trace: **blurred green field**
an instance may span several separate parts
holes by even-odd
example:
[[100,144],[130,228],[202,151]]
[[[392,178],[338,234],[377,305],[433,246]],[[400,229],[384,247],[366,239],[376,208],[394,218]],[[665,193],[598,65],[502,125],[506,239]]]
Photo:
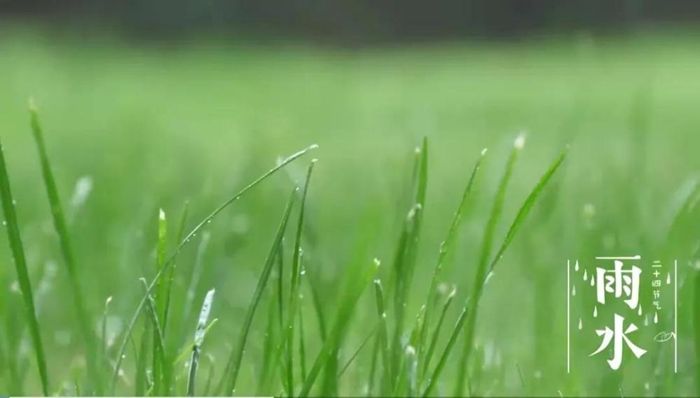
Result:
[[[690,210],[677,230],[669,233],[669,223],[698,176],[700,140],[700,55],[696,33],[683,31],[605,38],[584,35],[509,43],[464,43],[356,50],[317,48],[293,44],[259,45],[204,39],[185,44],[133,43],[108,37],[9,28],[0,31],[0,130],[36,296],[54,392],[73,395],[75,381],[86,377],[82,348],[28,122],[27,99],[32,96],[38,105],[58,186],[71,221],[70,229],[96,330],[107,298],[112,295],[108,332],[117,340],[144,289],[138,277],[154,275],[158,209],[166,211],[172,235],[185,202],[190,201],[190,226],[281,158],[313,143],[320,148],[230,207],[208,229],[211,235],[191,311],[183,310],[198,244],[194,241],[179,257],[173,294],[174,328],[185,343],[194,333],[198,308],[207,290],[217,288],[212,315],[219,319],[204,343],[201,380],[214,368],[217,379],[235,340],[293,182],[302,183],[307,160],[318,158],[308,198],[308,228],[304,248],[307,273],[322,287],[324,311],[330,318],[337,310],[338,287],[346,270],[377,258],[391,265],[407,201],[414,147],[427,135],[430,144],[429,187],[415,280],[408,312],[411,322],[424,297],[437,253],[472,166],[482,148],[490,148],[476,186],[476,199],[467,216],[443,282],[457,285],[459,301],[469,293],[483,229],[507,155],[518,132],[527,131],[527,144],[516,166],[497,236],[499,242],[524,197],[557,154],[569,144],[569,157],[490,280],[480,304],[476,341],[483,358],[474,365],[472,387],[476,395],[697,395],[699,376],[693,325],[693,306],[698,214]],[[617,373],[589,359],[567,376],[565,366],[566,259],[629,254],[680,260],[679,371],[676,376],[659,364],[644,360]],[[24,319],[5,236],[0,239],[0,344],[7,348],[18,344],[17,361],[24,376],[22,385],[14,385],[6,365],[0,365],[0,394],[39,394],[40,387],[28,337],[19,336]],[[268,287],[254,323],[237,393],[257,394],[260,359],[273,290]],[[359,303],[339,356],[343,364],[360,344],[376,318],[371,286]],[[339,381],[339,394],[365,394],[372,348],[366,348]],[[308,363],[321,346],[307,288],[302,289]],[[117,393],[133,394],[133,351],[130,345]],[[83,205],[70,205],[77,180],[89,176],[94,186]],[[455,380],[455,353],[436,392],[449,395]],[[262,393],[280,394],[278,379]],[[183,368],[176,393],[181,394],[186,373]],[[290,227],[286,243],[288,254],[294,242]],[[458,314],[456,306],[447,317],[450,326]]]

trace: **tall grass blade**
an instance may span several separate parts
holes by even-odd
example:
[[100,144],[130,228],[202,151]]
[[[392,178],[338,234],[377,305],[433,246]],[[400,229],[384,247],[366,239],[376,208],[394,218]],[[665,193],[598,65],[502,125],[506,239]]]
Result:
[[454,395],[459,396],[464,395],[464,384],[466,377],[466,369],[471,349],[476,318],[476,310],[486,272],[496,230],[501,217],[504,202],[508,185],[512,175],[517,158],[524,145],[525,137],[521,134],[515,140],[513,148],[507,162],[504,173],[499,183],[495,196],[489,218],[485,227],[479,259],[477,266],[471,297],[474,308],[469,314],[469,318],[466,322],[464,343],[463,350],[458,365],[458,376]]
[[194,336],[194,341],[190,363],[190,368],[188,376],[187,391],[188,396],[195,396],[195,383],[201,349],[207,329],[207,324],[213,301],[215,292],[215,289],[211,289],[207,293],[202,304],[196,329]]
[[275,263],[275,257],[278,252],[281,245],[294,201],[295,193],[298,188],[295,188],[288,201],[281,221],[271,248],[269,252],[259,279],[251,302],[246,313],[237,345],[233,350],[226,367],[227,371],[224,373],[222,381],[227,381],[224,393],[228,395],[235,393],[235,388],[247,340],[256,310],[261,300],[264,289],[266,287],[272,268]]
[[294,339],[294,327],[295,317],[298,310],[298,301],[300,287],[301,271],[301,261],[302,253],[301,242],[304,225],[305,206],[308,190],[310,180],[316,160],[315,158],[308,167],[301,198],[300,208],[295,238],[294,250],[292,258],[290,290],[287,308],[288,310],[288,318],[284,330],[284,339],[283,343],[286,349],[286,384],[288,389],[287,393],[291,396],[294,395],[294,363],[293,359]]
[[[165,358],[164,346],[165,324],[161,321],[165,319],[166,307],[166,298],[168,279],[162,279],[157,282],[153,301],[154,321],[157,327],[154,330],[154,345],[152,371],[154,396],[162,395],[162,389],[164,386]],[[164,211],[160,208],[159,212],[157,234],[156,259],[156,273],[161,271],[165,261],[167,246],[167,218]],[[174,266],[170,268],[170,273],[174,268]]]
[[[308,152],[318,147],[317,145],[312,145],[297,152],[282,160],[274,167],[250,183],[233,196],[227,200],[214,210],[197,224],[180,242],[170,256],[165,262],[160,272],[155,275],[147,290],[149,294],[161,277],[171,266],[182,249],[203,229],[211,222],[225,209],[233,203],[237,201],[253,188],[280,170],[288,164],[294,161],[304,155]],[[117,378],[126,347],[137,321],[139,316],[145,305],[148,296],[147,294],[142,297],[130,319],[121,342],[113,372],[110,390],[114,393]]]
[[337,375],[338,380],[343,375],[359,355],[360,353],[369,342],[374,335],[375,337],[378,330],[380,330],[376,326],[362,341],[361,343],[351,356],[341,368]]
[[0,142],[0,197],[5,218],[5,225],[21,292],[24,303],[26,317],[34,350],[41,383],[42,392],[45,396],[49,394],[49,381],[45,355],[41,338],[39,323],[37,319],[33,293],[28,271],[24,249],[20,234],[14,199],[11,192],[10,183],[5,160],[3,147]]
[[85,304],[83,291],[65,216],[49,159],[37,110],[31,100],[29,106],[30,124],[39,157],[44,184],[50,207],[54,228],[58,236],[61,251],[67,271],[80,332],[85,344],[87,368],[90,376],[90,385],[94,387],[96,395],[102,394],[101,378],[98,371],[96,343],[91,327],[90,317]]
[[[423,352],[423,348],[427,332],[430,328],[432,311],[436,304],[438,297],[436,293],[437,286],[449,253],[451,252],[456,240],[464,215],[470,202],[471,193],[482,162],[487,152],[485,147],[481,152],[479,157],[473,167],[460,201],[455,211],[445,238],[440,244],[438,256],[431,280],[426,300],[427,309],[425,315],[425,327],[422,328],[422,332],[419,344],[419,354]],[[432,352],[424,360],[424,368],[427,369]],[[443,306],[443,313],[441,317],[441,322],[446,310]],[[439,327],[437,331],[439,334]]]
[[412,206],[405,220],[394,262],[393,274],[395,278],[394,305],[394,330],[391,347],[392,354],[391,369],[395,376],[399,374],[398,368],[403,359],[403,349],[401,345],[401,338],[403,331],[406,305],[414,272],[422,217],[425,206],[428,172],[428,140],[424,137],[421,148],[417,150],[417,160],[414,176],[414,197]]

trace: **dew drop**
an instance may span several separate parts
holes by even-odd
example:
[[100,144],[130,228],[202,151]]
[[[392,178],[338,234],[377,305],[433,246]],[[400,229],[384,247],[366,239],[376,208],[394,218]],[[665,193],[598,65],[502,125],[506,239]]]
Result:
[[591,277],[590,280],[590,285],[591,287],[595,286],[595,278]]
[[598,305],[594,306],[593,315],[594,318],[597,318],[598,315],[597,306]]
[[637,312],[640,317],[642,314],[642,305],[640,304],[638,308],[638,311]]
[[667,285],[670,285],[671,283],[671,278],[670,273],[667,273],[667,277],[666,281]]
[[576,289],[575,284],[572,288],[571,294],[572,296],[576,296]]
[[583,280],[586,281],[588,280],[588,277],[587,270],[584,270]]
[[583,325],[582,324],[582,320],[583,319],[579,318],[578,329],[581,330],[582,330]]
[[576,261],[575,266],[575,271],[579,271],[579,263],[580,262]]
[[657,324],[658,322],[658,312],[655,312],[653,322],[654,320],[654,324]]

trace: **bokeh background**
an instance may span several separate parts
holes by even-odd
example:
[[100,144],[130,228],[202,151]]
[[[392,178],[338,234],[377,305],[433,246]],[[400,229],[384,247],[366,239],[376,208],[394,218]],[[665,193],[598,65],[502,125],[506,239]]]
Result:
[[[527,142],[509,189],[500,237],[529,190],[561,148],[570,145],[569,159],[491,279],[482,301],[476,340],[481,358],[473,366],[475,393],[489,395],[697,395],[699,390],[693,302],[697,237],[695,201],[672,229],[673,217],[695,191],[700,163],[700,51],[700,3],[689,1],[322,1],[318,0],[272,1],[25,1],[1,0],[0,5],[0,134],[7,157],[34,285],[42,286],[37,301],[56,392],[73,394],[73,378],[85,373],[67,288],[28,123],[27,99],[33,97],[40,111],[57,180],[71,220],[71,230],[97,329],[106,298],[112,296],[108,335],[116,339],[143,290],[138,277],[153,275],[158,208],[163,208],[174,226],[186,200],[190,202],[192,223],[283,156],[314,143],[319,161],[310,192],[307,269],[325,294],[324,311],[334,314],[338,283],[347,269],[377,257],[389,265],[404,215],[413,149],[424,135],[430,140],[430,180],[412,314],[423,298],[437,252],[474,161],[483,147],[490,148],[477,193],[443,282],[458,286],[459,298],[468,294],[483,230],[508,151],[519,132],[527,131]],[[680,259],[679,374],[673,375],[664,361],[647,359],[618,372],[585,357],[597,342],[581,343],[580,362],[568,376],[565,371],[565,260],[633,253],[650,258]],[[186,291],[194,282],[197,304],[211,287],[218,290],[213,314],[220,321],[207,338],[207,369],[220,367],[234,341],[292,182],[300,180],[306,166],[300,162],[237,204],[210,227],[211,240],[199,276],[193,278],[196,244],[184,251],[176,280],[176,320],[186,341],[194,330],[196,309],[187,309]],[[5,238],[0,240],[0,309],[4,367],[0,364],[0,392],[36,394],[40,391],[27,339],[14,325],[25,321]],[[241,393],[254,393],[266,317],[258,315],[242,376]],[[347,359],[362,340],[374,315],[371,296],[366,296],[357,311],[341,357]],[[365,351],[336,392],[362,394],[369,362]],[[449,394],[455,375],[453,365],[438,392]],[[308,299],[304,301],[310,337],[316,329]],[[128,376],[134,365],[127,360],[122,393],[132,392]],[[9,363],[21,372],[23,383],[13,383]],[[652,345],[653,331],[643,331],[638,338]],[[85,199],[75,194],[77,186],[91,186]],[[581,300],[575,307],[587,313],[593,303]],[[307,348],[314,353],[320,345],[311,336]]]

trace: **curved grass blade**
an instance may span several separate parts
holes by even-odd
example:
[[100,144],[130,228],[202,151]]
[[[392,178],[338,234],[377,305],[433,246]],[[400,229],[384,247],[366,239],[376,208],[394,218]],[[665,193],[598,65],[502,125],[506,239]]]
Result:
[[463,308],[456,322],[449,339],[432,374],[428,380],[428,385],[422,395],[424,397],[429,396],[434,388],[447,362],[448,357],[453,350],[457,339],[467,317],[468,312],[468,301]]
[[[422,330],[419,345],[420,354],[427,336],[426,335],[430,327],[430,317],[437,301],[437,296],[436,291],[440,275],[441,275],[448,255],[451,251],[457,237],[460,227],[462,224],[463,216],[470,202],[471,193],[482,162],[487,152],[485,147],[481,152],[479,157],[474,165],[460,201],[455,211],[445,238],[440,244],[438,256],[437,260],[426,299],[427,309],[425,315],[425,324]],[[424,369],[427,370],[432,352],[424,359]],[[440,323],[444,317],[444,308]],[[437,332],[440,331],[438,326]]]
[[[219,214],[230,205],[238,200],[250,190],[287,165],[304,155],[311,150],[318,148],[315,144],[293,154],[281,161],[274,167],[250,183],[233,196],[227,200],[214,210],[194,227],[177,246],[160,271],[154,277],[147,290],[149,294],[163,274],[168,270],[181,250],[208,224],[214,220]],[[148,295],[144,295],[139,302],[129,322],[118,351],[116,361],[112,375],[111,390],[114,394],[114,389],[128,341],[135,326],[139,316],[145,305]]]
[[351,319],[352,314],[359,299],[366,286],[374,277],[378,269],[380,262],[375,259],[373,265],[360,272],[355,273],[352,280],[349,282],[348,287],[340,298],[337,315],[326,339],[310,370],[308,375],[304,382],[299,396],[304,397],[308,396],[319,374],[329,361],[331,357],[337,351],[342,338],[347,330],[347,326]]
[[500,260],[520,228],[523,224],[526,218],[542,192],[565,159],[568,151],[565,148],[550,166],[524,201],[509,228],[505,238],[491,262],[487,272],[491,272]]
[[187,390],[187,396],[195,396],[195,382],[201,348],[206,333],[208,320],[215,293],[215,289],[211,289],[207,293],[205,297],[201,308],[197,325],[194,337],[194,341],[190,363],[190,369],[188,377]]
[[476,309],[478,305],[478,297],[480,297],[491,251],[496,230],[501,217],[507,189],[510,180],[519,154],[524,146],[525,140],[525,136],[522,134],[515,139],[514,144],[506,165],[504,173],[499,183],[495,196],[490,214],[484,231],[482,244],[471,295],[471,300],[474,305],[474,309],[469,312],[469,318],[466,322],[464,345],[463,350],[458,365],[458,376],[454,395],[459,396],[464,395],[464,382],[466,378],[466,368],[471,349],[476,318]]
[[449,294],[442,307],[441,313],[434,331],[427,351],[424,359],[423,370],[423,374],[426,374],[429,368],[430,362],[434,353],[440,334],[442,326],[446,317],[446,315],[456,294],[456,289],[453,289]]
[[98,371],[96,341],[90,325],[90,319],[84,299],[84,294],[79,277],[72,244],[60,198],[50,163],[37,110],[31,99],[29,105],[30,125],[39,156],[44,184],[51,211],[54,227],[59,239],[59,243],[71,288],[79,329],[85,345],[87,367],[91,382],[97,395],[102,394],[102,386]]
[[[466,359],[464,353],[468,357],[472,342],[478,304],[483,287],[486,283],[487,277],[493,270],[502,257],[520,228],[521,228],[526,218],[542,192],[565,159],[567,154],[567,150],[565,148],[549,167],[541,177],[535,186],[524,201],[510,226],[502,243],[488,266],[486,274],[476,281],[478,285],[477,295],[472,296],[474,307],[467,322],[468,333],[463,354],[464,363],[460,362],[460,374],[465,376]],[[463,380],[467,377],[463,377],[458,380]]]
[[288,201],[280,224],[271,248],[269,252],[259,279],[251,302],[245,316],[237,346],[233,350],[226,367],[227,371],[223,374],[222,383],[228,378],[226,385],[225,394],[234,394],[235,388],[248,336],[257,307],[261,300],[263,292],[269,278],[272,268],[275,263],[275,259],[283,240],[284,235],[294,202],[295,194],[298,188],[295,188]]
[[20,234],[14,200],[11,192],[10,183],[4,156],[4,150],[0,142],[0,193],[9,243],[17,274],[19,286],[23,298],[26,316],[41,382],[42,393],[47,396],[49,392],[49,383],[45,355],[41,338],[39,323],[37,319],[32,288],[27,267],[24,249]]

